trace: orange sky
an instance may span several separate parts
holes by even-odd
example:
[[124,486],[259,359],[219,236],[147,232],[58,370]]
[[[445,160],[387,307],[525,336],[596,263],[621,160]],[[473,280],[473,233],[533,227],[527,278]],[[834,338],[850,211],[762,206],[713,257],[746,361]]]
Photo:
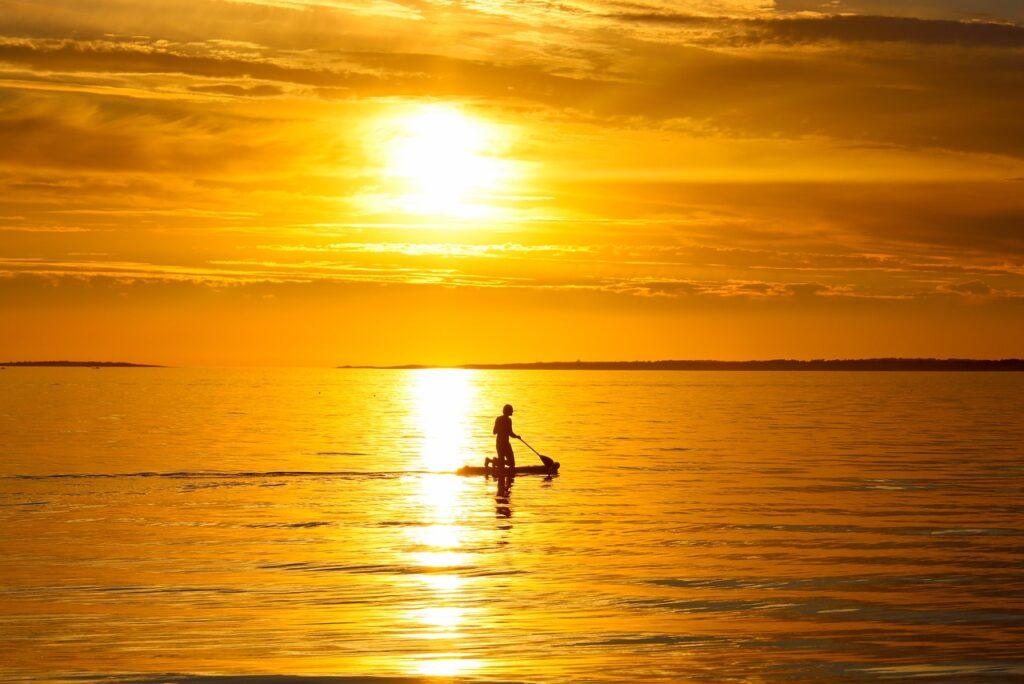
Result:
[[1024,10],[1016,0],[720,0],[716,2],[438,2],[422,1],[0,0],[0,359],[115,359],[176,364],[438,363],[594,359],[910,356],[1024,356]]

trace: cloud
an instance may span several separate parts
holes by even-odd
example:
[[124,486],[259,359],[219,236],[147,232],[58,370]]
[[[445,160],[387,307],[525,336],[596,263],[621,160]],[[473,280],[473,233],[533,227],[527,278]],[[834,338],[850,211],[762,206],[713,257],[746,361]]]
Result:
[[411,268],[399,266],[373,266],[321,261],[283,262],[248,260],[215,260],[206,265],[195,266],[107,260],[54,261],[37,258],[0,258],[0,272],[8,276],[32,276],[74,280],[111,279],[126,283],[146,281],[188,282],[216,287],[257,283],[312,283],[317,282],[428,285],[450,287],[496,287],[513,285],[509,279],[485,275],[477,275],[444,268]]
[[819,283],[790,283],[782,282],[726,280],[704,280],[637,277],[619,281],[608,281],[592,285],[597,289],[615,293],[641,297],[677,298],[684,297],[698,297],[724,299],[742,298],[752,301],[764,301],[791,298],[828,297],[841,297],[861,299],[911,299],[907,296],[877,294],[866,291],[860,291],[849,285],[830,285]]
[[881,16],[831,16],[819,18],[797,18],[746,22],[752,30],[747,39],[751,43],[766,42],[786,44],[816,43],[829,41],[850,42],[881,42],[932,45],[953,45],[965,47],[1014,48],[1024,47],[1024,27],[998,23],[969,22]]
[[961,282],[950,285],[942,286],[941,290],[965,295],[982,296],[987,296],[991,295],[995,292],[993,288],[983,281],[976,280]]
[[[179,44],[152,40],[82,41],[66,39],[0,39],[0,61],[42,72],[61,72],[67,74],[109,74],[145,76],[160,74],[184,79],[183,90],[194,93],[242,94],[264,96],[283,92],[280,83],[307,87],[324,98],[405,96],[410,97],[485,97],[506,100],[522,99],[560,106],[593,100],[612,82],[591,78],[569,77],[552,73],[550,66],[529,63],[507,64],[440,55],[403,52],[354,52],[279,54],[269,49],[241,52],[223,51],[218,44],[202,43]],[[237,79],[236,83],[207,83],[208,79]]]
[[45,233],[77,233],[94,232],[98,229],[92,228],[88,228],[68,226],[0,226],[0,232]]
[[[87,40],[119,36],[146,36],[178,42],[216,40],[227,46],[265,45],[281,49],[337,49],[370,39],[359,37],[361,33],[371,34],[380,26],[421,26],[422,13],[413,10],[397,13],[403,6],[389,2],[363,2],[361,12],[351,3],[347,6],[331,6],[325,3],[275,2],[225,2],[221,0],[163,0],[158,7],[140,4],[132,0],[92,0],[86,4],[79,0],[21,0],[15,3],[5,2],[0,18],[0,33],[42,38],[75,36]],[[384,9],[375,20],[372,12],[374,8]],[[388,36],[378,36],[379,41],[388,43]]]
[[230,84],[219,84],[215,85],[200,85],[190,86],[189,90],[200,93],[209,93],[220,94],[239,97],[269,97],[281,95],[285,92],[282,88],[272,85],[257,85],[249,86]]
[[694,30],[693,40],[705,45],[721,44],[754,45],[766,44],[783,45],[812,44],[830,42],[852,43],[877,42],[928,45],[952,45],[976,48],[1018,48],[1024,46],[1024,27],[994,22],[923,19],[911,17],[832,15],[827,16],[741,19],[718,18],[666,12],[634,12],[608,15],[614,21]]
[[835,294],[840,291],[834,287],[830,287],[821,283],[788,283],[785,287],[785,292],[798,297],[808,297],[816,295],[822,295]]
[[[499,108],[521,108],[525,102],[567,122],[582,119],[612,131],[640,120],[668,128],[684,124],[693,137],[717,135],[732,139],[803,140],[815,137],[865,149],[934,149],[1024,157],[1024,125],[1014,93],[1024,62],[1024,28],[994,23],[939,21],[886,17],[743,19],[633,12],[585,26],[573,51],[559,50],[562,28],[548,24],[534,33],[541,49],[517,56],[492,50],[471,58],[445,44],[425,45],[398,41],[378,49],[290,50],[211,39],[178,42],[164,38],[109,38],[90,40],[62,38],[10,38],[0,41],[0,60],[24,71],[10,83],[91,92],[95,95],[193,99],[201,95],[320,97],[340,103],[383,97],[467,99]],[[679,27],[679,31],[633,32],[646,26]],[[978,112],[985,112],[985,125],[977,125]],[[885,50],[860,44],[884,42]],[[624,30],[608,32],[608,21]],[[201,112],[197,103],[181,104]]]
[[502,244],[417,243],[397,243],[350,242],[315,245],[306,245],[300,244],[260,245],[259,249],[284,252],[298,252],[380,254],[414,256],[468,257],[485,258],[533,258],[537,256],[555,256],[572,255],[591,252],[595,249],[590,246],[564,245],[528,245],[508,243]]
[[[269,287],[300,284],[400,286],[431,289],[455,289],[604,294],[627,299],[686,302],[742,300],[752,305],[776,303],[799,308],[838,300],[926,302],[938,295],[953,295],[995,302],[1024,299],[1024,270],[1015,275],[995,270],[986,273],[986,280],[965,280],[963,271],[915,267],[907,262],[886,279],[844,270],[826,271],[824,280],[809,280],[800,272],[771,279],[740,278],[743,267],[698,262],[681,247],[679,263],[663,262],[645,267],[646,274],[637,276],[638,267],[609,260],[610,250],[553,249],[543,245],[535,252],[522,245],[475,245],[464,251],[455,246],[451,253],[460,257],[459,262],[439,261],[440,245],[425,244],[422,250],[406,248],[414,245],[380,245],[369,243],[364,250],[354,243],[316,259],[224,258],[175,263],[119,259],[116,254],[76,251],[60,258],[12,257],[0,259],[0,276],[9,279],[39,278],[53,284],[68,282],[118,282],[126,287],[149,282],[186,283],[215,289],[260,284]],[[493,254],[544,254],[544,259],[494,259]],[[640,246],[639,250],[662,251],[658,246]],[[989,279],[1003,283],[998,289],[988,284]],[[337,253],[338,259],[326,258]]]
[[981,19],[1018,22],[1024,21],[1024,8],[1018,0],[902,0],[897,3],[890,0],[775,0],[774,4],[777,11],[785,13],[810,12],[880,15],[933,19]]
[[176,51],[175,45],[157,41],[79,41],[62,39],[58,40],[10,40],[0,43],[0,62],[26,65],[39,70],[75,72],[87,72],[188,74],[193,76],[249,78],[316,86],[340,86],[374,82],[374,77],[337,70],[291,66],[252,55],[223,56],[199,53],[191,46],[191,53]]
[[[193,185],[204,176],[230,177],[237,184],[268,173],[284,173],[298,165],[307,174],[316,173],[323,158],[344,154],[345,142],[329,120],[320,125],[335,136],[323,135],[300,116],[272,118],[239,103],[238,109],[198,107],[195,103],[170,100],[150,101],[82,93],[44,93],[29,91],[5,91],[0,87],[0,183],[4,169],[18,167],[24,175],[20,182],[49,173],[44,182],[55,188],[69,182],[97,188],[105,182],[108,200],[119,197],[113,186],[122,183],[120,190],[143,189],[146,184],[156,192],[174,176],[182,185]],[[91,172],[120,173],[122,177],[83,178]],[[76,174],[74,179],[58,177],[59,173]],[[65,201],[73,199],[76,193],[65,194]],[[138,174],[154,174],[147,180]],[[162,208],[151,204],[146,209]]]

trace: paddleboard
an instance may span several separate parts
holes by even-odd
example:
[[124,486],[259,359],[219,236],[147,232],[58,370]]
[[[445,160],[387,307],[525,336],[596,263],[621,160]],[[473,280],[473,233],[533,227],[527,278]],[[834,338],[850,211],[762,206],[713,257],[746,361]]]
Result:
[[[560,466],[559,462],[555,462],[551,468],[543,465],[520,466],[513,469],[516,476],[529,474],[552,475],[557,474]],[[480,475],[498,476],[499,472],[497,468],[490,467],[470,466],[464,466],[457,470],[456,474],[465,476]]]

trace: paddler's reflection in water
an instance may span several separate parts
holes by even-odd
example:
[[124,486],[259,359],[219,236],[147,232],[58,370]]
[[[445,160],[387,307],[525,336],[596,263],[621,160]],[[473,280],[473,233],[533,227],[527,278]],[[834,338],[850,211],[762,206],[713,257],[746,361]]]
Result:
[[510,504],[510,499],[511,489],[514,482],[514,476],[505,476],[499,475],[497,479],[497,488],[495,497],[496,507],[496,517],[506,518],[510,518],[512,515]]

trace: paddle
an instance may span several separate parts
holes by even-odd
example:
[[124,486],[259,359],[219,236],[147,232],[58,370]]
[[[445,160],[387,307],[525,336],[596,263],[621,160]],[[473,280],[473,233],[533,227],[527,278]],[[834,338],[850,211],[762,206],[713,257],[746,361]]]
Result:
[[520,437],[517,438],[539,457],[545,466],[549,468],[553,467],[554,463],[553,459],[547,456],[541,454],[524,440]]

